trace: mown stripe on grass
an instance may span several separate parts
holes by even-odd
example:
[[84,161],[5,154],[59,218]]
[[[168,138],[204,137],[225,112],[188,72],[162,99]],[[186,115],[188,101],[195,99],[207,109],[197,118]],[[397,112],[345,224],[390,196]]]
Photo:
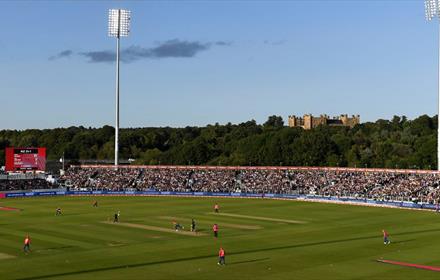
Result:
[[148,225],[141,224],[127,223],[118,222],[116,223],[104,221],[102,223],[106,224],[122,226],[133,228],[143,229],[147,230],[163,232],[171,233],[189,236],[202,236],[206,235],[206,234],[198,232],[182,231],[182,230],[177,231],[173,229],[166,228]]
[[[35,228],[35,232],[50,236],[54,236],[61,237],[64,239],[69,240],[70,243],[62,243],[65,245],[72,245],[83,248],[89,249],[98,247],[107,243],[104,239],[97,238],[101,236],[97,235],[92,237],[82,234],[83,232],[73,228],[69,227],[70,228],[65,228],[61,226],[49,228],[48,229],[42,228]],[[48,241],[52,241],[50,238]],[[83,245],[77,245],[81,243]],[[31,236],[32,238],[32,233]]]
[[130,239],[124,238],[123,240],[118,236],[112,232],[111,235],[107,228],[106,232],[103,230],[100,232],[94,229],[90,230],[88,227],[84,229],[81,228],[68,226],[68,227],[58,226],[50,230],[44,229],[43,233],[55,234],[58,236],[62,236],[74,240],[84,240],[90,243],[90,245],[102,244],[103,246],[109,242],[117,242],[130,243]]
[[285,219],[273,218],[258,216],[243,215],[239,214],[227,213],[214,213],[210,212],[206,214],[225,216],[241,218],[248,219],[258,220],[267,221],[279,222],[295,224],[303,224],[308,223],[304,221],[294,220]]
[[32,241],[33,240],[41,240],[54,244],[59,244],[75,246],[85,248],[90,248],[93,243],[89,243],[60,237],[56,235],[44,233],[44,230],[33,229],[33,230],[20,231],[4,228],[2,228],[2,231],[7,233],[10,235],[16,236],[23,240],[28,233],[30,236]]
[[1,253],[0,251],[0,260],[15,258],[16,258],[16,256],[10,255],[11,254]]

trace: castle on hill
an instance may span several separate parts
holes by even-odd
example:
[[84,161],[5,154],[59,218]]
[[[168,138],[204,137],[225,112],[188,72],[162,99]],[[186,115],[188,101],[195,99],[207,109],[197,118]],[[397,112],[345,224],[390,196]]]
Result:
[[316,127],[320,125],[333,126],[343,126],[352,128],[356,125],[360,123],[360,115],[353,115],[349,118],[347,114],[343,114],[337,117],[333,117],[331,118],[327,115],[320,115],[319,117],[315,117],[310,114],[305,114],[302,118],[292,115],[288,117],[288,127],[301,127],[306,130],[309,130]]

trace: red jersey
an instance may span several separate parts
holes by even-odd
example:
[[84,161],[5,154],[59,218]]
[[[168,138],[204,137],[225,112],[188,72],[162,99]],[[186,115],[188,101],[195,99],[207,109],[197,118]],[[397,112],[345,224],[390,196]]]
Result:
[[383,231],[383,235],[384,237],[388,237],[388,233],[385,231]]
[[26,245],[29,245],[30,243],[30,238],[28,237],[26,237],[24,241],[25,246]]
[[213,230],[214,232],[218,231],[218,225],[216,224],[213,225]]
[[225,256],[225,252],[222,247],[219,251],[219,257],[224,257]]

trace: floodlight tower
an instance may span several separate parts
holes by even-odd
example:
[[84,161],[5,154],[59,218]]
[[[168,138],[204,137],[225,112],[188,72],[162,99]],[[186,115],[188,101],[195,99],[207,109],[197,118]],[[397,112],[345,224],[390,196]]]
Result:
[[131,12],[127,10],[119,9],[109,9],[108,32],[109,37],[116,37],[116,94],[116,110],[115,133],[115,157],[114,164],[116,168],[118,165],[118,154],[119,146],[118,142],[119,134],[119,61],[120,37],[126,37],[129,35],[130,29]]
[[[439,28],[439,53],[438,60],[439,58],[438,67],[439,67],[438,72],[439,77],[438,78],[438,89],[439,93],[438,94],[438,121],[437,142],[437,164],[438,162],[437,170],[440,171],[440,25]],[[425,0],[425,12],[426,20],[431,21],[434,17],[440,18],[440,0]]]

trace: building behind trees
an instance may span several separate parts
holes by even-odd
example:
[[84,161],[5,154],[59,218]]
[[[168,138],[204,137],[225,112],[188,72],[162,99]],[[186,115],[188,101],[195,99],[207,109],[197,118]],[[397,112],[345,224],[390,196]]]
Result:
[[360,123],[360,115],[353,115],[349,118],[347,114],[343,114],[337,117],[333,117],[331,118],[327,115],[320,115],[319,117],[315,117],[310,114],[305,114],[302,118],[294,115],[289,116],[288,121],[288,127],[301,127],[306,130],[309,130],[316,127],[321,125],[328,126],[344,126],[352,128],[356,125]]

